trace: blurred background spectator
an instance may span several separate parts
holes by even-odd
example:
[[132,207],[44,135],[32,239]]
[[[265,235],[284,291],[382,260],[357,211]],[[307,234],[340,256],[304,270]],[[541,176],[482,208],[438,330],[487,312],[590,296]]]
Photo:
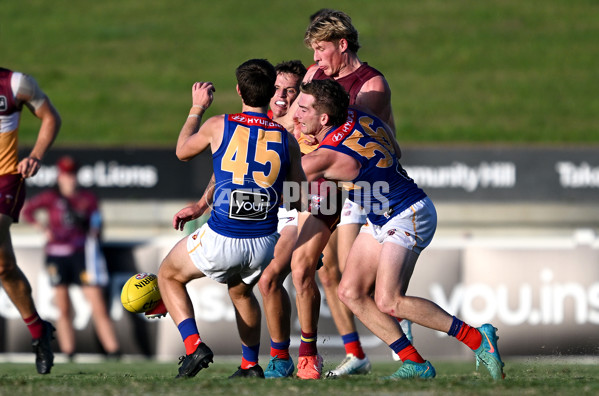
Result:
[[[118,357],[120,353],[119,343],[107,309],[103,291],[108,282],[108,274],[105,260],[100,247],[102,220],[97,198],[91,191],[80,189],[77,180],[78,164],[71,156],[63,156],[57,162],[57,187],[40,192],[26,203],[23,213],[24,219],[44,231],[47,238],[45,249],[45,263],[54,292],[55,303],[59,311],[59,315],[56,325],[60,350],[71,359],[74,357],[76,343],[72,304],[69,294],[69,285],[79,285],[92,308],[92,317],[97,335],[107,356]],[[46,212],[45,220],[39,212]]]

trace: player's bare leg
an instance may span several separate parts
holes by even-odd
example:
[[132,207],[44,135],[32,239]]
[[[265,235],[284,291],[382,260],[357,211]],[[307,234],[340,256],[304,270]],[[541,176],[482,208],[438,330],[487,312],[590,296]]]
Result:
[[340,263],[337,246],[339,231],[337,230],[332,233],[329,241],[323,252],[323,267],[317,271],[318,275],[326,297],[328,305],[338,331],[340,335],[351,333],[356,331],[355,325],[351,311],[340,301],[337,295],[338,286],[341,279]]
[[15,306],[23,318],[26,318],[36,314],[36,311],[32,296],[32,290],[28,280],[17,265],[10,234],[10,227],[12,223],[12,219],[4,214],[0,214],[0,281],[4,290]]
[[428,328],[444,332],[448,332],[452,322],[452,317],[440,307],[427,299],[405,295],[406,291],[419,255],[399,245],[392,243],[384,243],[381,250],[376,280],[375,299],[377,306],[382,313],[397,317],[401,317]]
[[240,338],[243,344],[248,345],[254,345],[260,342],[261,308],[253,292],[253,285],[247,285],[238,279],[228,283],[228,288],[230,297],[235,309],[237,325]]
[[338,297],[338,287],[348,254],[355,239],[359,233],[361,225],[354,223],[337,226],[324,250],[324,266],[317,272],[324,290],[329,308],[337,329],[344,343],[346,356],[336,368],[327,373],[327,378],[335,378],[340,376],[358,374],[365,374],[370,373],[371,365],[361,346],[353,314],[350,309],[345,306]]
[[316,332],[318,323],[320,304],[320,293],[315,280],[315,276],[318,259],[326,244],[331,233],[324,223],[310,215],[306,220],[302,228],[294,250],[291,263],[292,277],[296,292],[296,300],[301,327],[303,331],[312,332]]
[[291,303],[289,295],[283,284],[290,271],[291,256],[297,239],[297,226],[286,226],[281,230],[279,239],[276,245],[273,259],[262,274],[258,284],[261,293],[269,332],[271,341],[270,360],[265,373],[265,378],[272,378],[287,377],[293,374],[295,367],[293,361],[289,355],[291,315]]
[[185,319],[194,317],[194,311],[192,302],[187,292],[186,284],[193,279],[204,277],[203,273],[197,269],[189,257],[186,246],[187,242],[187,238],[183,238],[177,243],[164,259],[158,271],[158,282],[162,299],[165,304],[172,319],[176,325]]
[[230,378],[241,377],[255,377],[264,378],[264,374],[263,370],[258,363],[258,358],[260,343],[261,311],[260,306],[253,291],[254,284],[249,285],[242,282],[239,276],[234,276],[228,283],[228,289],[230,297],[235,309],[236,321],[239,334],[242,345],[242,361],[238,371],[233,374]]
[[296,290],[296,301],[302,336],[299,353],[297,377],[308,379],[315,379],[320,378],[322,367],[322,358],[317,354],[316,340],[320,306],[320,293],[315,280],[315,273],[319,258],[330,236],[330,231],[324,222],[310,215],[303,224],[292,258],[291,266],[293,282]]
[[58,318],[56,322],[57,336],[58,341],[61,352],[70,357],[74,356],[75,350],[75,333],[73,325],[73,316],[71,300],[70,301],[68,285],[58,285],[54,288],[55,296],[55,302],[59,312]]
[[348,224],[339,226],[331,235],[331,238],[324,251],[324,266],[317,272],[325,292],[331,313],[340,335],[356,332],[356,325],[354,319],[354,314],[341,301],[337,295],[337,291],[347,256],[355,238],[358,234],[360,225],[356,224]]
[[209,347],[201,341],[195,320],[194,309],[185,285],[190,281],[205,276],[192,262],[187,251],[187,238],[183,238],[176,244],[163,261],[158,271],[158,282],[162,299],[175,324],[178,328],[185,346],[186,354],[180,361],[180,366],[177,378],[193,377],[203,368],[208,367],[209,363],[213,361],[213,354]]
[[0,213],[0,282],[4,290],[19,312],[32,336],[32,346],[36,355],[36,367],[39,374],[49,374],[53,365],[54,357],[51,345],[54,331],[54,326],[40,318],[35,307],[32,295],[32,290],[29,282],[22,271],[17,265],[10,233],[10,227],[13,221],[9,216]]
[[258,285],[263,300],[267,324],[271,339],[277,342],[282,342],[287,340],[290,336],[291,306],[290,298],[287,290],[283,287],[283,283],[290,272],[290,263],[293,250],[297,237],[297,226],[287,226],[281,232],[281,236],[277,242],[275,249],[274,258],[261,275]]
[[[410,343],[402,332],[399,323],[391,316],[380,311],[372,296],[372,292],[378,279],[377,273],[382,256],[380,244],[370,235],[363,233],[358,236],[350,253],[339,289],[339,297],[370,330],[389,346],[392,350],[398,354],[404,363],[390,378],[431,378],[435,377],[435,371],[430,362],[424,360]],[[400,289],[400,283],[395,286]]]
[[83,286],[82,289],[85,296],[92,308],[92,316],[97,335],[105,351],[109,355],[114,356],[118,355],[120,348],[113,323],[108,313],[103,293],[103,289],[98,286]]
[[[423,298],[407,296],[405,294],[417,260],[418,254],[397,244],[388,242],[381,246],[372,236],[363,233],[359,235],[352,249],[339,289],[339,297],[370,330],[393,349],[404,363],[390,378],[396,379],[417,378],[434,378],[435,371],[430,362],[425,361],[403,333],[398,323],[393,317],[401,317],[428,328],[441,331],[455,337],[474,351],[477,358],[481,360],[495,379],[503,378],[503,365],[496,346],[497,339],[494,328],[489,323],[479,328],[474,328],[455,317],[451,316],[435,303]],[[488,344],[483,343],[482,336],[483,331],[487,336]],[[371,291],[375,284],[374,298],[371,297]],[[495,352],[490,355],[485,348]]]
[[[405,296],[405,290],[412,274],[418,255],[396,244],[386,243],[381,246],[372,236],[365,234],[360,234],[356,240],[349,257],[343,278],[340,285],[339,297],[370,330],[385,342],[391,343],[402,335],[399,324],[392,316],[400,316],[426,327],[437,330],[447,332],[452,322],[451,316],[434,303],[422,298]],[[370,294],[376,282],[374,298]],[[374,257],[378,258],[375,262]]]

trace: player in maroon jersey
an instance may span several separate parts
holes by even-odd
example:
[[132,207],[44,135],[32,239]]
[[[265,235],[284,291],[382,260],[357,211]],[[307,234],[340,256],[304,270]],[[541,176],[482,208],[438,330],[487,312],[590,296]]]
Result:
[[[11,240],[10,225],[19,221],[19,214],[25,198],[25,190],[24,179],[35,175],[39,169],[41,161],[59,132],[61,121],[59,114],[50,101],[32,77],[22,73],[0,68],[0,221],[0,284],[19,312],[32,336],[32,344],[36,357],[36,368],[39,374],[48,374],[53,366],[54,357],[51,345],[54,329],[50,323],[41,319],[34,304],[31,287],[27,279],[17,264]],[[37,139],[29,155],[19,161],[18,156],[18,133],[22,110],[25,105],[41,122]]]
[[[304,44],[313,50],[315,64],[311,66],[304,78],[304,82],[315,80],[332,79],[340,83],[349,95],[350,104],[367,109],[386,123],[394,130],[394,122],[391,105],[391,93],[389,85],[382,73],[360,60],[357,54],[360,47],[358,33],[347,14],[337,10],[324,9],[315,14],[305,33]],[[335,369],[328,372],[326,376],[331,378],[346,375],[366,373],[370,371],[370,363],[361,346],[353,315],[337,298],[337,290],[349,249],[358,234],[360,228],[366,221],[366,215],[360,206],[347,199],[339,210],[339,225],[321,223],[319,233],[327,234],[328,229],[334,230],[324,251],[324,267],[318,272],[334,321],[345,345],[346,357]],[[319,292],[308,279],[313,276],[299,260],[294,260],[292,264],[295,287],[298,291],[298,312],[307,321],[302,324],[302,332],[309,334],[310,344],[309,348],[300,348],[300,354],[312,360],[316,359],[317,351],[315,346],[316,336],[316,326],[306,324],[310,319],[312,295]],[[306,139],[299,130],[294,133],[300,142]],[[294,116],[297,107],[295,103],[289,118]],[[310,251],[310,255],[318,256],[321,251]],[[319,375],[313,373],[305,375],[310,378]],[[303,375],[298,368],[298,375]]]

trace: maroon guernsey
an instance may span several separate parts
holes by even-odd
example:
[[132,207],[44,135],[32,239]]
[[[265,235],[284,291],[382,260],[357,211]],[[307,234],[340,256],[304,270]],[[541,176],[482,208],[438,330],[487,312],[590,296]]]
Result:
[[[362,87],[367,81],[376,76],[383,76],[383,74],[376,69],[370,66],[365,61],[360,67],[350,74],[334,80],[341,84],[350,97],[350,105],[355,104],[356,98]],[[327,76],[321,69],[317,70],[312,79],[315,80],[321,80],[330,79],[331,77]]]
[[34,214],[37,210],[46,210],[48,214],[49,239],[46,248],[46,254],[53,256],[66,256],[71,255],[75,252],[84,250],[86,239],[93,216],[99,215],[97,198],[91,191],[79,190],[73,196],[68,198],[63,196],[54,188],[43,192],[32,198],[26,205],[23,211],[24,218],[29,222],[35,222]]

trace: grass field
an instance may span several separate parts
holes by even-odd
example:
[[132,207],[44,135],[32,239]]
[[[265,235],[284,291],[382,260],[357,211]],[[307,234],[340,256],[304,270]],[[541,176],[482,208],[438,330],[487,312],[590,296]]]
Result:
[[436,363],[437,377],[430,381],[388,381],[380,377],[391,374],[397,367],[396,363],[374,363],[371,375],[332,380],[306,381],[296,379],[268,380],[249,379],[241,380],[230,380],[226,378],[238,368],[234,363],[215,363],[191,379],[175,380],[177,367],[175,363],[170,364],[150,362],[85,364],[57,364],[50,375],[43,376],[37,375],[32,364],[0,364],[0,395],[7,395],[177,395],[187,394],[200,395],[288,395],[360,395],[369,396],[399,394],[429,395],[595,395],[599,393],[599,369],[597,365],[557,364],[537,362],[531,361],[506,362],[507,377],[504,381],[493,382],[486,372],[475,373],[472,363]]
[[[33,73],[63,115],[63,129],[57,145],[110,146],[173,145],[190,103],[190,87],[195,80],[212,80],[217,86],[216,100],[207,115],[239,110],[239,102],[234,90],[234,68],[249,58],[262,57],[275,62],[296,57],[311,65],[312,53],[301,44],[309,15],[323,6],[347,11],[359,31],[362,47],[358,55],[385,74],[393,91],[392,101],[400,143],[453,143],[457,142],[530,144],[599,143],[599,115],[598,76],[599,5],[596,1],[532,0],[447,1],[443,0],[381,0],[365,3],[360,0],[306,0],[301,2],[224,0],[212,2],[173,0],[74,2],[66,0],[3,1],[0,7],[0,36],[1,66]],[[23,119],[21,143],[32,143],[39,123],[29,115]]]

